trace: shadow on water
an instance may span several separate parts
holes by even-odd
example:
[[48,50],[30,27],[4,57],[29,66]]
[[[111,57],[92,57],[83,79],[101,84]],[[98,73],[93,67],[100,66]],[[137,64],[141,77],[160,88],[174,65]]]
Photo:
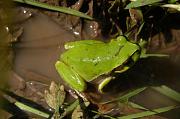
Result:
[[163,33],[164,37],[167,42],[172,42],[170,41],[174,40],[174,36],[170,29],[178,29],[176,30],[180,29],[180,14],[178,13],[171,13],[173,14],[169,14],[165,16],[162,20],[163,21],[160,21],[159,25]]
[[[122,92],[127,90],[128,89],[134,89],[139,87],[150,86],[155,86],[166,85],[178,91],[179,90],[180,90],[178,86],[179,86],[180,82],[178,79],[178,77],[180,77],[179,71],[180,73],[180,67],[172,62],[167,58],[159,58],[156,57],[152,58],[142,59],[136,63],[133,67],[126,72],[120,74],[119,73],[117,78],[111,82],[110,83],[110,84],[106,87],[111,87],[110,92],[116,94],[119,92]],[[110,88],[106,88],[108,93],[108,89]]]

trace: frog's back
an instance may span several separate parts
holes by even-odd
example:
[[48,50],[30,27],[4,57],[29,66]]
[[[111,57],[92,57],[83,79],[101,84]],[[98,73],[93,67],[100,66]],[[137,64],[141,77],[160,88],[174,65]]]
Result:
[[113,40],[109,43],[106,43],[99,41],[88,40],[90,41],[80,41],[78,44],[77,42],[75,47],[68,50],[63,54],[61,56],[61,60],[72,68],[82,77],[87,81],[90,81],[102,74],[110,72],[113,69],[123,63],[126,58],[125,56],[121,56],[125,58],[119,58],[120,52],[122,52],[121,54],[127,55],[131,55],[123,52],[121,49],[126,46],[124,44],[122,45],[119,44]]

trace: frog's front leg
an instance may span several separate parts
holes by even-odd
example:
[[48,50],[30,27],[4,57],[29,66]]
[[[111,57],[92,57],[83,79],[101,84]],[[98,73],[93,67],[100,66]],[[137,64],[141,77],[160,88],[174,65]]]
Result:
[[108,77],[102,80],[104,81],[100,82],[99,86],[98,84],[98,89],[100,93],[104,93],[104,91],[103,90],[106,85],[108,85],[109,82],[114,79],[114,77],[110,77],[112,76]]
[[56,69],[61,76],[64,81],[66,82],[74,89],[81,92],[85,90],[86,88],[86,84],[84,80],[83,80],[81,76],[78,76],[80,75],[75,72],[77,71],[75,71],[70,67],[64,63],[60,61],[57,61],[55,65]]

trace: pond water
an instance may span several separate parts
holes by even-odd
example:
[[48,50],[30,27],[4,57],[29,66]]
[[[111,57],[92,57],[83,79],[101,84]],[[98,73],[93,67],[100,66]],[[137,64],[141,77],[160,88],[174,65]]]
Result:
[[65,42],[72,41],[75,39],[74,35],[53,21],[46,16],[42,14],[35,14],[25,22],[22,24],[23,30],[24,28],[23,33],[20,40],[15,46],[15,54],[16,52],[14,63],[14,70],[20,75],[24,77],[26,76],[26,73],[30,72],[34,72],[38,74],[42,75],[46,77],[50,80],[59,80],[59,77],[54,67],[55,62],[57,61],[64,49],[64,46]]

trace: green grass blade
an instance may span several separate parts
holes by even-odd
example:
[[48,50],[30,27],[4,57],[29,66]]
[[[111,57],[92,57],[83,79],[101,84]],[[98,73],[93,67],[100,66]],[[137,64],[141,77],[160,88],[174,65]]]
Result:
[[152,4],[163,1],[161,0],[138,0],[131,2],[124,8],[127,9],[134,8],[143,6]]
[[134,114],[126,115],[128,116],[117,117],[117,119],[130,119],[141,118],[147,116],[149,116],[161,113],[169,111],[176,108],[176,106],[170,106],[166,107],[155,109],[152,111],[146,111]]
[[29,106],[24,104],[20,102],[15,102],[15,105],[21,109],[22,110],[27,111],[40,116],[47,118],[49,118],[50,115],[46,113],[41,111]]
[[167,57],[168,59],[169,55],[165,54],[141,54],[140,58],[144,58],[153,57]]
[[132,102],[128,102],[129,105],[134,108],[144,110],[148,110],[148,109],[138,104]]
[[178,2],[178,0],[167,0],[169,1],[167,2],[172,4]]
[[103,114],[97,111],[93,110],[90,111],[98,115],[100,115],[106,118],[111,119],[117,119],[115,118],[105,114]]
[[60,119],[64,118],[64,117],[73,111],[79,104],[79,100],[75,100],[77,101],[74,101],[71,105],[67,107],[63,113],[61,114]]
[[144,88],[139,88],[128,93],[124,95],[117,99],[117,100],[122,101],[128,100],[130,98],[138,94],[146,89],[148,87],[142,87]]
[[76,10],[72,9],[66,7],[54,6],[44,3],[39,2],[32,0],[14,0],[12,1],[26,4],[42,8],[46,9],[60,12],[76,16],[91,20],[93,19],[93,18],[83,13]]
[[163,94],[163,95],[167,95],[166,96],[179,102],[180,102],[180,93],[175,91],[175,90],[172,89],[164,85],[163,85],[159,87],[152,87],[153,89]]
[[123,102],[128,100],[130,98],[138,94],[146,89],[148,87],[141,87],[143,88],[139,88],[132,91],[120,97],[115,99],[116,100],[112,100],[104,103],[102,104],[105,104],[117,101]]
[[162,7],[166,7],[175,9],[180,12],[180,4],[166,4],[161,6]]

